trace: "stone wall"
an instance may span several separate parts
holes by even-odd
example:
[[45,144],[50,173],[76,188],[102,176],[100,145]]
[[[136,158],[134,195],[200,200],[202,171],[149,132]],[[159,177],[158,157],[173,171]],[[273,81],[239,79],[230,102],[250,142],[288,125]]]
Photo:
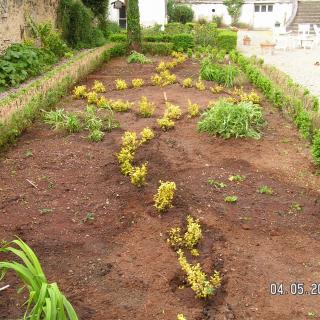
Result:
[[37,22],[50,21],[54,23],[56,19],[56,11],[59,0],[0,0],[0,53],[4,51],[10,44],[23,41],[28,35],[28,27],[26,21],[26,17],[30,16]]

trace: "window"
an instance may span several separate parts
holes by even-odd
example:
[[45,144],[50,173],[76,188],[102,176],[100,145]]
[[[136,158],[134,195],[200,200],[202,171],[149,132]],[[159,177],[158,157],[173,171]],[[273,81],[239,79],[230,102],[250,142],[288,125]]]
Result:
[[256,3],[255,5],[254,3],[254,12],[258,13],[259,12],[264,12],[262,13],[269,12],[273,12],[273,4],[260,4]]

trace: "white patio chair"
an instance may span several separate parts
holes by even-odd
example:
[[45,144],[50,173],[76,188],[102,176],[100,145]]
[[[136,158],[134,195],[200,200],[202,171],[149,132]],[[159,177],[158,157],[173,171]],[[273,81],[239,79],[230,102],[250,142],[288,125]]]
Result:
[[298,24],[298,36],[305,38],[307,38],[309,36],[310,32],[310,24],[306,23],[302,24]]
[[308,23],[304,23],[302,24],[298,24],[298,32],[297,43],[300,48],[304,48],[304,49],[308,48],[312,48],[314,43],[312,39],[310,39],[310,24]]

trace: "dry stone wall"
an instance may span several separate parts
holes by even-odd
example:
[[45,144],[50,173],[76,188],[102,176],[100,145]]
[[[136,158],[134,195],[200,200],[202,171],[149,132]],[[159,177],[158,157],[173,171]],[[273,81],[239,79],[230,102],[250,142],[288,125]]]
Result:
[[28,35],[28,27],[26,21],[26,17],[30,16],[37,22],[50,21],[54,23],[56,19],[56,11],[59,0],[0,0],[0,54],[12,43],[22,42]]

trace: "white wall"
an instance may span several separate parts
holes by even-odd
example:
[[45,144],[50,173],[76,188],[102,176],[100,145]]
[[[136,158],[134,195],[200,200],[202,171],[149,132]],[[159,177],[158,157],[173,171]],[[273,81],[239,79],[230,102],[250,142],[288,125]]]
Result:
[[[243,4],[241,11],[241,15],[239,21],[250,25],[254,28],[268,29],[272,28],[277,20],[283,25],[284,19],[288,20],[290,18],[292,11],[292,3],[290,2],[274,3],[273,9],[273,13],[260,14],[254,12],[254,1]],[[191,5],[192,8],[195,14],[195,20],[198,20],[200,18],[204,18],[209,21],[213,20],[212,19],[213,15],[221,16],[223,19],[223,23],[229,25],[231,22],[231,18],[228,13],[226,7],[221,3],[213,3],[211,4],[195,4]],[[273,2],[261,1],[257,0],[256,3],[271,3]],[[212,9],[215,9],[215,12],[212,12]]]
[[[140,23],[146,27],[151,26],[155,24],[159,24],[163,25],[167,23],[166,16],[166,0],[139,0],[140,18]],[[113,8],[110,0],[109,14],[109,18],[111,21],[118,22],[119,20],[119,10]]]

